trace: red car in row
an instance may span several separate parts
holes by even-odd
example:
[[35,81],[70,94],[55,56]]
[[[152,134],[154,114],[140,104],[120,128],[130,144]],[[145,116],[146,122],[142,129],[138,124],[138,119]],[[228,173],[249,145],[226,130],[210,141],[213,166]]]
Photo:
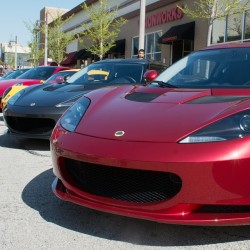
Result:
[[41,66],[30,69],[15,79],[3,80],[0,83],[0,103],[5,90],[14,85],[24,85],[29,86],[42,83],[47,80],[50,76],[60,71],[64,70],[71,69],[70,67],[60,66]]

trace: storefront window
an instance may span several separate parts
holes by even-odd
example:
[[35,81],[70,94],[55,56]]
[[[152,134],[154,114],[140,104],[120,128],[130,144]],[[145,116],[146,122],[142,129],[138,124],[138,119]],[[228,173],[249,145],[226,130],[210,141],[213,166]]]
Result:
[[[158,60],[156,61],[161,61],[161,46],[162,45],[158,44],[158,40],[161,35],[162,32],[157,32],[153,33],[147,34],[145,36],[145,56],[147,59]],[[139,46],[139,37],[134,37],[132,40],[132,57],[137,57]]]
[[227,33],[226,40],[227,42],[231,41],[235,41],[243,39],[242,38],[242,14],[235,14],[233,15],[229,15],[227,21]]
[[155,34],[154,32],[155,38],[155,51],[156,53],[159,52],[161,53],[161,48],[162,48],[161,44],[158,43],[159,38],[162,36],[162,32],[156,32]]
[[149,34],[145,36],[146,40],[146,54],[150,54],[150,55],[154,53],[154,34]]
[[135,37],[133,38],[132,39],[132,57],[137,57],[138,52],[139,48],[138,49],[139,45],[139,37]]
[[244,35],[244,39],[250,39],[250,11],[247,11],[245,15],[245,20]]
[[226,24],[225,20],[215,20],[213,24],[212,35],[212,39],[211,43],[213,44],[220,43],[224,42],[225,30]]
[[245,41],[250,39],[250,10],[247,10],[245,14],[241,14],[241,13],[237,14],[229,15],[222,20],[222,19],[219,20],[215,20],[213,25],[212,38],[211,43],[213,44],[226,42],[239,41]]

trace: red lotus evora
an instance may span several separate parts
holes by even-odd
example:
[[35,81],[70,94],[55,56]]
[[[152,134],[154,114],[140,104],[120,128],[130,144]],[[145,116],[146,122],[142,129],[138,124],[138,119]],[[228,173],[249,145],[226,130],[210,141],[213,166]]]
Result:
[[197,225],[250,225],[250,72],[250,43],[213,46],[193,53],[169,67],[147,86],[127,86],[103,88],[86,94],[69,108],[57,123],[51,138],[51,149],[55,179],[52,186],[54,192],[60,199],[98,210],[121,215],[167,223]]

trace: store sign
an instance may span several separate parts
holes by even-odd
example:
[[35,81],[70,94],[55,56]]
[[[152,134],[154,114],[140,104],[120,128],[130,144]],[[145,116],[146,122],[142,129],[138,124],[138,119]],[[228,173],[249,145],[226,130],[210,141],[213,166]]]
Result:
[[146,17],[145,24],[145,28],[148,28],[166,23],[174,21],[181,19],[184,15],[184,13],[177,7],[173,8],[168,10],[162,11],[153,15]]

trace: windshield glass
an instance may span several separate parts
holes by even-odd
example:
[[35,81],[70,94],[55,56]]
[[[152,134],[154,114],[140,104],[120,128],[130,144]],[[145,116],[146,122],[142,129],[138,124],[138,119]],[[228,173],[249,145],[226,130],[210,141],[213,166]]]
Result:
[[250,65],[250,48],[229,48],[225,49],[218,49],[201,51],[193,53],[177,62],[167,69],[155,79],[178,87],[205,88],[211,87],[216,88],[249,87],[250,87],[250,77],[249,73]]
[[21,79],[32,79],[45,80],[49,78],[53,73],[55,70],[55,68],[53,67],[35,67],[37,68],[33,68],[22,74],[22,75],[16,78]]
[[23,69],[21,70],[14,71],[9,75],[4,79],[13,79],[21,75],[30,69]]
[[44,83],[44,84],[49,83],[60,83],[64,82],[66,76],[69,77],[76,73],[76,71],[62,71],[60,72],[59,72],[53,75],[47,79]]
[[111,84],[117,82],[123,83],[127,83],[126,79],[130,78],[134,79],[133,83],[141,83],[143,78],[143,72],[144,66],[142,64],[114,63],[95,63],[90,65],[73,75],[68,81],[68,83],[73,84],[86,84],[84,83],[92,84],[90,83],[97,84],[95,83],[101,84],[105,84],[109,83]]
[[15,72],[14,71],[10,71],[12,72],[9,72],[2,76],[1,79],[6,79],[11,75]]

